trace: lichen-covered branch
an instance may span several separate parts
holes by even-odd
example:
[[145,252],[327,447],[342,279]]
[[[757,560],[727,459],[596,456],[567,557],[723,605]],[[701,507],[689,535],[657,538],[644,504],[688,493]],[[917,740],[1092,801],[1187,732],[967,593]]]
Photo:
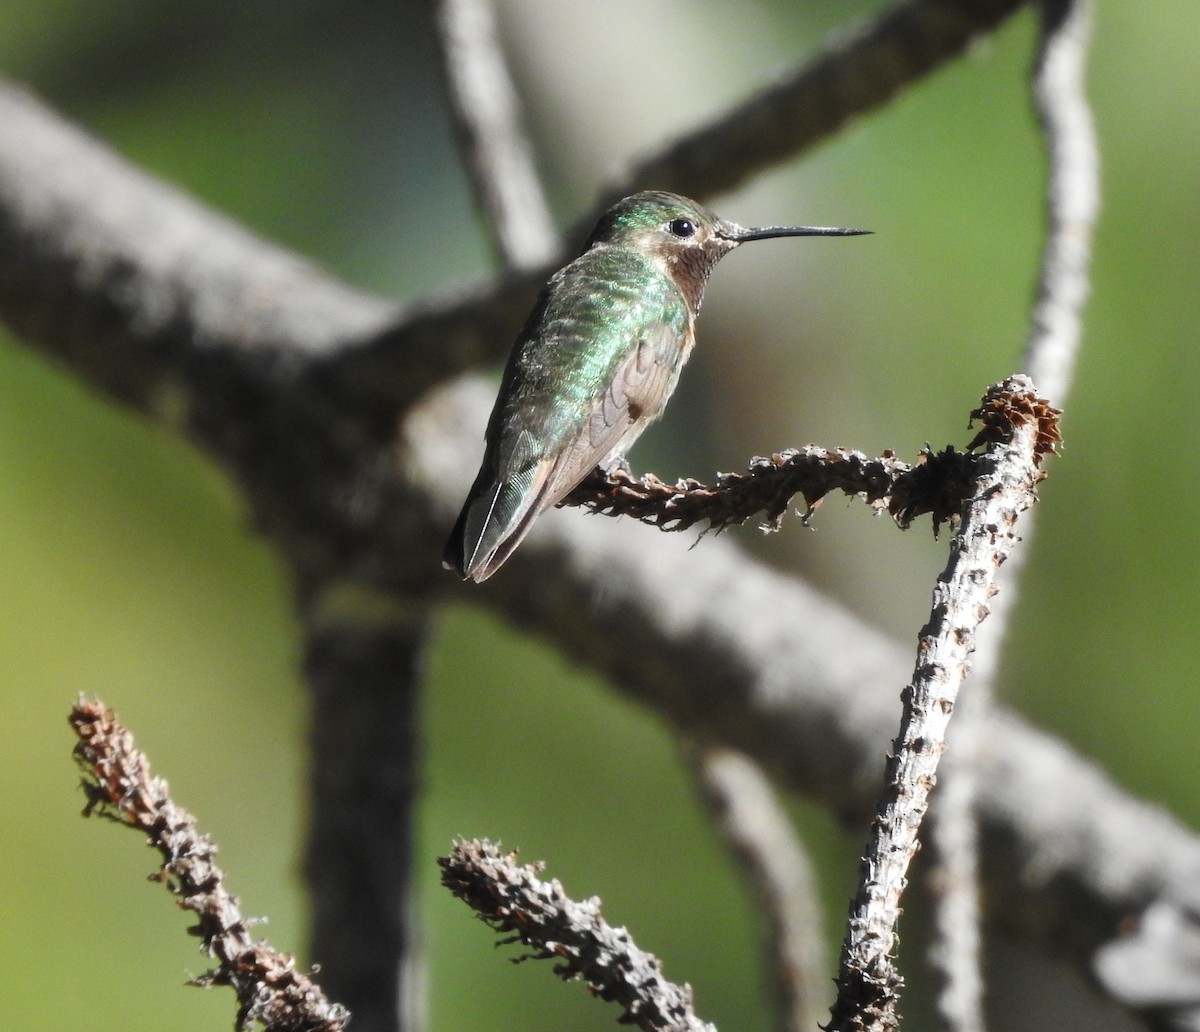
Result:
[[235,990],[239,1003],[236,1025],[239,1032],[258,1022],[268,1032],[343,1032],[350,1014],[340,1005],[329,1001],[310,975],[296,970],[294,958],[278,953],[264,941],[252,939],[235,897],[225,888],[223,871],[214,862],[216,847],[208,837],[197,832],[195,817],[172,801],[166,781],[151,775],[148,758],[134,746],[133,736],[100,701],[79,700],[69,718],[78,739],[74,754],[84,771],[83,787],[87,800],[85,815],[98,814],[146,835],[162,859],[159,878],[177,898],[180,907],[195,914],[198,922],[190,931],[201,939],[201,950],[218,961],[216,967],[192,981],[197,986],[229,985]]
[[647,1032],[716,1032],[716,1027],[697,1018],[693,1011],[691,987],[672,983],[663,978],[660,960],[636,946],[626,928],[610,926],[600,914],[600,901],[595,897],[579,902],[568,897],[557,880],[541,880],[542,865],[519,865],[515,852],[504,853],[486,839],[457,842],[449,856],[441,857],[442,883],[510,943],[520,942],[534,951],[522,959],[555,959],[554,973],[565,980],[584,979],[593,995],[622,1006],[621,1023],[635,1026]]

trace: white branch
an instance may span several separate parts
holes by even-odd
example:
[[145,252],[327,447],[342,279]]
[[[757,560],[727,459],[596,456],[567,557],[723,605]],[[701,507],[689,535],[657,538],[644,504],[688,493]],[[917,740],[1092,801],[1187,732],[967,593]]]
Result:
[[827,974],[821,911],[816,874],[811,859],[761,766],[743,752],[720,747],[697,747],[692,758],[697,777],[719,829],[741,867],[763,913],[765,968],[777,1002],[777,1026],[781,1032],[801,1032],[817,1028],[824,1015],[823,1003]]

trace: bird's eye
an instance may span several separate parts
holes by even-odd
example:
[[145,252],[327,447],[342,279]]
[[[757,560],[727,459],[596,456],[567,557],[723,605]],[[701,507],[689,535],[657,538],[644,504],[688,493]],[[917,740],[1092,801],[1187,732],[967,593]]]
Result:
[[696,228],[693,222],[686,218],[677,218],[668,223],[668,228],[671,233],[677,237],[685,239],[694,236],[696,232]]

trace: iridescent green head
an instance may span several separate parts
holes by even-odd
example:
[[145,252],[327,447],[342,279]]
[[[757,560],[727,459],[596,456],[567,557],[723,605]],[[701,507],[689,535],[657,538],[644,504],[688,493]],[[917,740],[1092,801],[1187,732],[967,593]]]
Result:
[[588,241],[588,248],[605,245],[632,249],[648,257],[678,284],[694,311],[698,310],[705,282],[715,265],[726,253],[745,242],[787,236],[831,235],[836,236],[859,235],[869,231],[813,226],[745,228],[719,217],[699,203],[676,194],[660,191],[647,191],[624,198],[602,216]]

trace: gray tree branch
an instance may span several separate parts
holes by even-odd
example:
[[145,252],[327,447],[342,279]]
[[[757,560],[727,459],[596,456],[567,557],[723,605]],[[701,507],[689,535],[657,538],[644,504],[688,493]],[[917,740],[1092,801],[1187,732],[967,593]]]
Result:
[[532,146],[523,132],[520,105],[499,41],[491,0],[439,0],[437,7],[443,72],[450,94],[462,150],[487,227],[502,264],[515,270],[536,269],[552,259],[558,248],[558,239],[535,167]]
[[620,1024],[634,1026],[646,1032],[716,1032],[715,1026],[701,1020],[694,1012],[691,986],[672,983],[663,976],[661,963],[655,956],[639,948],[626,928],[611,926],[600,913],[600,900],[595,896],[581,902],[568,897],[558,881],[541,879],[542,864],[519,865],[515,852],[504,853],[486,839],[457,842],[450,855],[439,858],[443,884],[504,937],[499,944],[522,943],[534,951],[519,959],[553,959],[555,974],[567,981],[583,979],[595,997],[621,1005]]
[[746,755],[727,748],[692,745],[686,750],[696,779],[716,826],[743,871],[752,893],[761,906],[764,979],[776,999],[776,1028],[781,1032],[809,1032],[818,1027],[827,1013],[825,993],[828,977],[820,896],[815,868],[775,790],[758,763]]

